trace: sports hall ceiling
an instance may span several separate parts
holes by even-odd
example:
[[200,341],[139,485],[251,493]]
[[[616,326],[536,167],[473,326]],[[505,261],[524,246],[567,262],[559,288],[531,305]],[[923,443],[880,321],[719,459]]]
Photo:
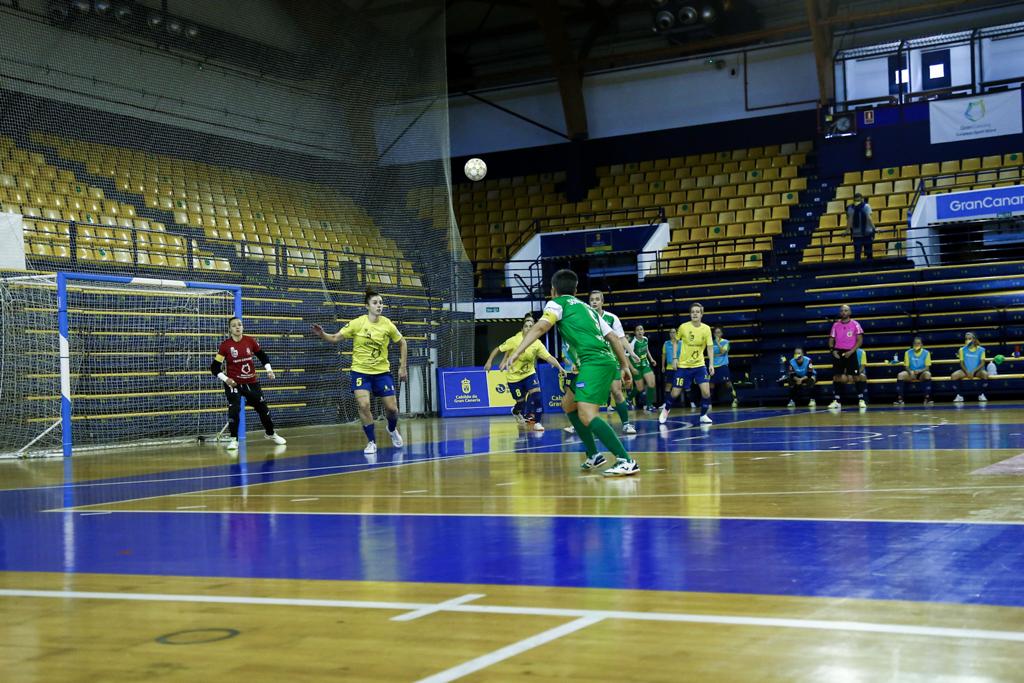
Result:
[[[821,24],[833,34],[932,16],[952,16],[981,9],[1002,8],[1024,14],[1021,3],[996,0],[661,0],[520,0],[446,0],[446,21],[450,92],[456,92],[547,79],[556,75],[556,65],[577,67],[584,72],[657,61],[746,45],[811,36],[808,11],[816,11]],[[429,15],[416,0],[350,0],[377,21],[401,21],[415,25]],[[710,28],[699,19],[687,28],[676,23],[672,30],[656,34],[652,27],[656,13],[664,8],[675,13],[689,5],[699,14],[709,5],[718,16]],[[970,16],[959,15],[960,28],[971,26]]]

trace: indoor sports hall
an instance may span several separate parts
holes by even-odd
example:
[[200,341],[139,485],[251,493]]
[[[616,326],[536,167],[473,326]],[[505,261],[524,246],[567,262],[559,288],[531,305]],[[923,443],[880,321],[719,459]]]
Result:
[[1016,681],[1024,653],[1024,126],[1024,18],[1018,3],[716,0],[415,1],[0,0],[0,669],[3,681],[624,681]]

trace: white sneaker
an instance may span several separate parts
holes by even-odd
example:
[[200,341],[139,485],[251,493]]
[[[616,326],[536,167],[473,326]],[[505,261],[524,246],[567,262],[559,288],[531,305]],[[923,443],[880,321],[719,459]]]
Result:
[[838,400],[834,400],[833,402],[829,404],[828,408],[831,410],[838,410],[842,408],[841,404]]
[[964,402],[964,398],[960,395],[958,394],[954,397],[953,402],[956,403],[960,403]]
[[738,407],[738,399],[732,400],[731,407],[736,408]]
[[539,422],[535,422],[533,425],[532,430],[537,432],[541,432],[545,431],[545,427]]
[[603,472],[603,476],[627,476],[639,473],[640,469],[636,461],[618,458],[615,465]]
[[525,424],[526,420],[525,416],[521,413],[512,413],[513,416],[517,422],[517,423],[521,424]]
[[622,428],[623,434],[633,435],[637,433],[635,426],[630,423],[625,423]]
[[713,422],[709,415],[703,415],[699,418],[699,422],[703,424],[712,424]]
[[591,458],[587,458],[580,466],[581,469],[587,471],[598,468],[606,463],[606,459],[602,453],[598,453]]
[[393,431],[388,432],[390,436],[393,446],[397,448],[404,446],[404,441],[400,433],[397,428]]
[[226,446],[226,450],[233,451],[238,450],[239,446],[237,438],[233,437],[228,439]]
[[811,408],[815,408],[816,406],[816,402],[814,399],[810,399],[808,403],[808,407]]
[[563,428],[563,432],[570,434],[575,434],[576,433],[575,428],[571,425],[570,425]]
[[796,404],[794,400],[790,400],[787,404],[787,407],[792,408],[796,406]]
[[978,395],[978,402],[987,402],[987,397],[983,393]]
[[364,455],[375,455],[377,452],[377,446],[375,442],[372,441],[367,443],[367,444],[363,451]]
[[669,410],[663,405],[659,414],[658,420],[659,424],[665,424],[669,416]]
[[867,408],[867,404],[865,400],[863,399],[859,399],[858,404],[859,409],[865,409]]
[[288,442],[284,438],[275,432],[276,433],[270,435],[264,434],[264,438],[273,442],[278,445],[284,445]]
[[690,402],[690,406],[691,410],[696,410],[697,408],[697,404],[693,402]]

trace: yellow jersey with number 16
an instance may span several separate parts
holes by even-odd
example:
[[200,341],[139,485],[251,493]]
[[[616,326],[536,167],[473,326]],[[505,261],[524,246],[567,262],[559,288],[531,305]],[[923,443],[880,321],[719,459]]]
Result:
[[340,331],[341,337],[353,339],[353,357],[351,370],[368,374],[382,374],[390,371],[388,352],[389,343],[401,340],[402,336],[395,325],[385,316],[379,316],[376,322],[371,322],[366,314],[347,323]]

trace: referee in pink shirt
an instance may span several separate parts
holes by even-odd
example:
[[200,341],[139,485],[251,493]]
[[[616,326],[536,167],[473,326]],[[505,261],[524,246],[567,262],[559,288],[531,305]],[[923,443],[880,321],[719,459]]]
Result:
[[[840,307],[840,318],[832,326],[829,339],[829,346],[833,359],[833,381],[834,401],[829,405],[829,409],[841,409],[841,387],[859,374],[857,351],[861,346],[863,341],[863,330],[860,324],[851,318],[851,308],[845,304]],[[864,397],[864,388],[860,383],[858,387],[858,399],[860,408],[867,408]]]

